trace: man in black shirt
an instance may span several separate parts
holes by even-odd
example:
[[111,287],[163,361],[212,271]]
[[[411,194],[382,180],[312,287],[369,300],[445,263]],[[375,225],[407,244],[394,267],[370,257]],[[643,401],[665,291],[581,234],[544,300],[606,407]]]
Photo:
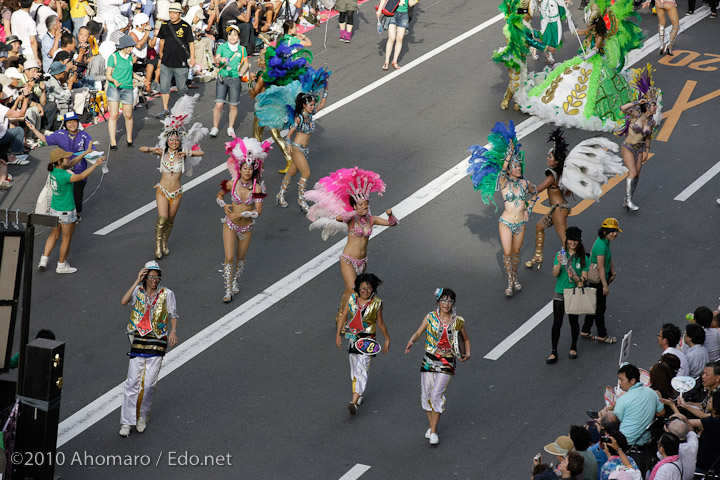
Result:
[[160,29],[158,37],[159,41],[159,55],[161,60],[160,75],[160,90],[164,111],[156,117],[163,118],[169,115],[169,94],[172,78],[174,78],[179,94],[183,95],[187,93],[186,81],[188,77],[189,69],[195,66],[195,56],[194,39],[191,26],[180,18],[183,12],[181,4],[176,2],[171,4],[169,8],[170,22],[164,22]]

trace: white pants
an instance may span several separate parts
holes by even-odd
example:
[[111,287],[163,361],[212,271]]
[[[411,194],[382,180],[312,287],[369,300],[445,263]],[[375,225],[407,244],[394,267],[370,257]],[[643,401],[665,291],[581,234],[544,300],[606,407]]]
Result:
[[352,384],[352,392],[361,395],[364,393],[367,384],[370,361],[372,357],[358,354],[349,353],[350,373]]
[[[136,425],[137,418],[147,419],[151,406],[152,398],[159,376],[160,369],[163,357],[159,356],[151,357],[134,357],[130,358],[127,378],[124,387],[124,395],[121,410],[121,424],[126,425]],[[139,418],[137,408],[138,400],[140,401]]]
[[427,411],[433,411],[439,413],[443,413],[445,409],[445,404],[446,400],[444,392],[452,376],[447,374],[434,372],[421,372],[421,404],[423,409]]

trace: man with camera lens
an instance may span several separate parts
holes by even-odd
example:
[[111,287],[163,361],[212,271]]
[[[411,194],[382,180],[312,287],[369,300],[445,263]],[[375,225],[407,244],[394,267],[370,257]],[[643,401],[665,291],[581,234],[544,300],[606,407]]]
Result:
[[88,88],[71,88],[77,81],[78,75],[75,66],[69,63],[69,59],[67,65],[60,61],[56,60],[52,62],[48,72],[51,76],[46,82],[46,89],[49,100],[55,102],[60,114],[64,115],[70,111],[74,111],[82,114],[85,108],[85,104],[88,96]]
[[[47,100],[47,96],[45,83],[36,60],[27,60],[24,66],[24,83],[29,87],[29,106],[27,110],[25,118],[28,126],[33,125],[34,129],[30,128],[31,132],[37,129],[53,130],[55,121],[58,113],[58,109],[55,103]],[[36,135],[35,135],[39,141],[45,141]]]
[[3,74],[0,74],[0,84],[2,88],[0,95],[0,158],[7,161],[7,165],[26,165],[30,162],[25,159],[17,158],[16,155],[22,154],[24,150],[24,130],[13,124],[8,120],[19,121],[25,116],[29,101],[27,94],[27,89],[23,88],[14,104],[10,104],[11,96],[6,89],[10,84],[10,78]]

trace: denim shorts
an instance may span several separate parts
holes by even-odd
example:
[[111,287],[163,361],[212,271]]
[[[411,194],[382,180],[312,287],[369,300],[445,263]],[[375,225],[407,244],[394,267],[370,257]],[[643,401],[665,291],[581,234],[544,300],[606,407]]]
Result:
[[393,17],[389,17],[389,25],[395,25],[399,28],[407,29],[409,25],[409,17],[408,12],[400,12],[396,11]]
[[227,103],[231,106],[237,106],[239,102],[241,91],[242,79],[239,77],[224,77],[218,76],[216,83],[215,103]]
[[109,82],[106,94],[107,92],[107,102],[120,102],[124,105],[128,105],[132,106],[134,102],[133,92],[133,88],[126,89],[117,87],[113,84]]
[[48,215],[60,217],[58,219],[58,223],[63,224],[71,224],[77,222],[77,213],[75,209],[71,211],[60,212],[50,208]]

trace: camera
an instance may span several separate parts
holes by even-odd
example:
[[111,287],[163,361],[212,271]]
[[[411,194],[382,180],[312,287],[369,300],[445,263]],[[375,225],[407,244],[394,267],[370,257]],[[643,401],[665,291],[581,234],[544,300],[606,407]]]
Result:
[[40,79],[43,81],[47,81],[51,79],[53,77],[48,73],[42,73],[44,74],[40,75]]
[[601,436],[600,441],[600,442],[605,443],[612,443],[612,438],[609,436]]
[[80,62],[74,61],[72,63],[76,68],[76,72],[78,76],[83,76],[87,68],[88,64],[84,62]]

